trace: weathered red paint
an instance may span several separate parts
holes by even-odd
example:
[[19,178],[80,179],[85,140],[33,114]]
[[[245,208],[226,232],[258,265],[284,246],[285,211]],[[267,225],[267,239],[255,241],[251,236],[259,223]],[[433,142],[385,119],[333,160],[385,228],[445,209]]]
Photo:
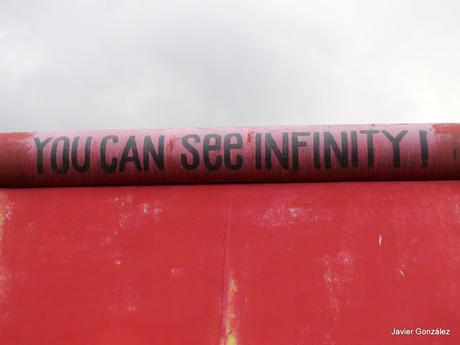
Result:
[[[98,131],[53,133],[0,133],[0,187],[0,232],[0,345],[67,345],[185,344],[196,345],[377,344],[460,344],[460,150],[459,124],[423,125],[328,126],[175,130]],[[126,147],[135,145],[141,158],[146,135],[156,140],[164,135],[164,167],[150,156],[150,168],[126,153]],[[350,181],[329,183],[302,183],[85,187],[37,188],[9,188],[49,186],[95,186],[111,184],[169,184],[231,182],[258,182],[335,181]],[[182,141],[189,134],[196,134],[199,163],[193,169],[184,168],[183,157],[191,158]],[[241,135],[241,148],[234,136],[229,146],[205,152],[205,135],[216,134],[222,139],[234,133]],[[92,135],[89,165],[84,169],[85,149],[64,153],[64,143],[80,137],[80,144]],[[257,145],[265,133],[281,151],[286,136],[289,153],[270,153],[267,157],[261,144],[259,167]],[[449,335],[390,335],[394,329],[449,329]],[[297,147],[299,163],[296,167],[295,132],[320,137],[318,152],[311,141]],[[369,138],[358,133],[368,130],[388,133],[374,137],[374,166],[369,166]],[[333,149],[329,167],[325,139],[339,143],[343,137],[349,146]],[[117,158],[117,168],[109,173],[101,167],[102,158]],[[117,135],[117,140],[100,155],[101,142],[109,135]],[[387,139],[405,131],[396,159],[395,146]],[[38,156],[36,141],[43,142],[48,138],[49,146]],[[126,167],[121,170],[121,158],[125,152]],[[261,157],[272,159],[271,168]],[[214,170],[220,158],[227,160]],[[244,164],[237,168],[239,156]]]
[[[458,179],[460,175],[460,147],[457,134],[460,129],[459,124],[439,125],[422,124],[418,125],[364,125],[201,129],[153,130],[117,130],[70,132],[8,133],[0,134],[0,186],[11,187],[74,185],[169,184],[231,182],[268,182],[370,180]],[[89,162],[88,168],[78,172],[72,164],[85,165],[85,141],[90,139],[88,152]],[[270,135],[280,155],[285,154],[285,162],[281,162],[274,152],[265,147]],[[334,149],[326,148],[326,135],[346,157],[341,161]],[[395,147],[384,133],[394,137],[403,134],[397,145],[399,158],[396,165]],[[189,164],[193,165],[192,149],[197,151],[197,165],[190,168],[184,167],[183,158]],[[144,149],[146,136],[152,139],[152,152]],[[154,162],[153,154],[162,151],[162,164]],[[375,131],[371,136],[373,150],[369,144],[369,138],[365,131]],[[426,150],[425,155],[421,144],[426,134]],[[75,156],[72,152],[73,144],[77,137]],[[124,150],[128,161],[121,164]],[[149,162],[148,168],[144,161],[145,151]],[[104,170],[102,162],[109,166],[115,168]],[[228,149],[224,148],[225,137],[228,139]],[[266,151],[272,165],[266,163]],[[373,155],[373,164],[368,156],[370,151]],[[330,167],[326,154],[330,152]],[[133,156],[138,157],[140,162],[135,162]],[[211,135],[206,145],[206,135]],[[347,146],[341,146],[343,138]],[[286,148],[282,145],[286,138]],[[260,142],[260,152],[256,151]],[[192,148],[187,148],[185,141]]]
[[440,134],[460,135],[460,126],[457,124],[433,124],[433,126],[432,126],[435,133]]
[[[421,181],[417,182],[371,182],[229,185],[1,189],[0,248],[0,345],[170,344],[230,345],[341,344],[459,344],[460,337],[460,181]],[[451,336],[390,336],[392,328],[417,328],[450,328]]]

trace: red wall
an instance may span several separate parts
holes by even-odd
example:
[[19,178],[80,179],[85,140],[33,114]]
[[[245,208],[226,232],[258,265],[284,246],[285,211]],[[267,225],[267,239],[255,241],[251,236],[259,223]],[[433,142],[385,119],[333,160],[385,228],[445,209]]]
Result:
[[[83,345],[93,344],[226,345],[354,344],[460,344],[460,181],[432,182],[371,182],[275,184],[16,189],[1,189],[0,198],[0,345],[56,344]],[[391,336],[393,328],[449,328],[451,336]]]

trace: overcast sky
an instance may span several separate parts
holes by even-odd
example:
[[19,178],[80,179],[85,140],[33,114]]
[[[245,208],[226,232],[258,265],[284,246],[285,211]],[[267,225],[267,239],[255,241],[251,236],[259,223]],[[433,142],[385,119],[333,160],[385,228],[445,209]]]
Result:
[[207,0],[129,1],[0,0],[0,131],[108,128],[138,128],[359,123],[404,122],[460,122],[460,1],[395,1],[391,0],[371,1],[246,0],[214,1]]

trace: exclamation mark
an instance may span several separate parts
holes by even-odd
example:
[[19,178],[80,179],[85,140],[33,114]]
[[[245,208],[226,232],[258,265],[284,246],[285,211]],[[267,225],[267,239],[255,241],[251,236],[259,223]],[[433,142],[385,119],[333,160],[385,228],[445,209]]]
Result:
[[420,130],[419,133],[420,140],[421,154],[421,164],[422,168],[426,168],[428,165],[428,156],[429,158],[428,145],[427,138],[428,132],[424,130]]

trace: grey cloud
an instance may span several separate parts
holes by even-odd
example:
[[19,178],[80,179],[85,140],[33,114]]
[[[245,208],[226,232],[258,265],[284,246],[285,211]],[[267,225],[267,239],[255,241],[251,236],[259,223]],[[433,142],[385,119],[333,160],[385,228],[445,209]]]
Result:
[[460,45],[459,4],[455,1],[271,1],[179,1],[22,1],[0,0],[0,130],[25,130],[107,128],[226,126],[339,123],[399,122],[452,122],[460,120]]

